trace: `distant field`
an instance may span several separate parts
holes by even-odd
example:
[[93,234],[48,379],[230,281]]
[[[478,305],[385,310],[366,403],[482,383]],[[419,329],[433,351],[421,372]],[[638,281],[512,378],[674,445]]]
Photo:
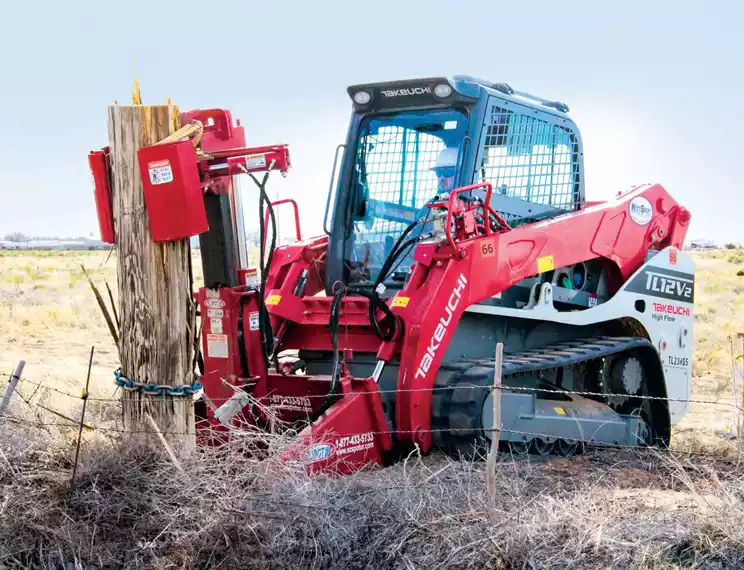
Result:
[[108,397],[114,390],[112,373],[117,364],[118,356],[92,292],[81,268],[85,267],[91,277],[103,288],[105,279],[116,293],[116,257],[104,251],[48,252],[2,251],[0,255],[0,342],[5,348],[0,355],[0,370],[10,372],[19,358],[26,361],[25,375],[31,379],[44,382],[62,389],[78,392],[84,384],[88,355],[92,344],[96,349],[91,382],[94,397]]
[[[114,391],[112,373],[118,364],[116,351],[92,293],[81,269],[81,263],[105,294],[104,281],[108,282],[116,295],[116,253],[93,251],[67,252],[23,252],[1,251],[0,256],[0,347],[0,370],[9,373],[20,358],[27,361],[25,375],[29,378],[77,394],[84,384],[88,355],[91,345],[97,347],[91,382],[91,394],[96,397],[109,397]],[[744,250],[716,250],[693,254],[697,267],[695,323],[694,397],[731,403],[732,369],[729,338],[744,330],[744,275]],[[730,408],[708,405],[692,405],[678,433],[689,435],[694,428],[695,437],[713,435],[716,430],[731,430],[733,426]],[[56,410],[71,404],[50,392],[48,400]],[[197,286],[201,281],[201,266],[197,250],[193,255],[193,264]],[[741,341],[737,341],[737,352],[741,354]]]

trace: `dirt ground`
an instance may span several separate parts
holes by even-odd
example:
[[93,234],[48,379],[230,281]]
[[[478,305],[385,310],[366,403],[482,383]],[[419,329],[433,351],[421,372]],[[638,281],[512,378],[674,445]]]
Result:
[[[95,345],[90,394],[97,398],[109,398],[114,393],[113,370],[118,366],[116,350],[82,268],[83,266],[105,295],[105,283],[109,284],[116,296],[116,253],[96,251],[66,252],[29,252],[1,251],[0,256],[0,347],[0,371],[10,373],[18,360],[26,360],[24,376],[33,381],[77,394],[84,385],[90,348]],[[735,427],[733,408],[732,375],[731,338],[736,345],[735,352],[741,354],[741,341],[736,338],[737,333],[744,330],[744,276],[736,275],[741,269],[744,274],[744,250],[715,250],[691,253],[697,265],[694,337],[694,365],[693,398],[716,401],[721,405],[693,404],[676,431],[675,443],[689,445],[701,445],[723,432],[732,433]],[[47,405],[59,411],[77,407],[80,403],[50,391],[45,396]],[[193,253],[193,264],[197,287],[201,282],[199,251]],[[28,395],[37,387],[25,383],[21,391]]]

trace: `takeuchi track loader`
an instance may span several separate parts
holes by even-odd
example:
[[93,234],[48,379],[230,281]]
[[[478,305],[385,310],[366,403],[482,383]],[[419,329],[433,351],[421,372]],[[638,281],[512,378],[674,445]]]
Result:
[[[301,239],[298,217],[296,242],[276,247],[274,209],[257,177],[262,197],[257,211],[263,245],[260,268],[247,268],[240,213],[233,193],[215,194],[204,186],[210,230],[200,235],[206,285],[196,293],[202,324],[202,384],[207,398],[196,402],[206,442],[228,426],[250,424],[275,430],[277,422],[300,432],[284,457],[305,462],[310,472],[351,473],[370,463],[388,464],[417,447],[423,454],[438,448],[454,455],[476,456],[489,447],[494,433],[516,453],[570,454],[587,445],[668,445],[671,427],[684,415],[691,390],[695,264],[682,250],[691,215],[660,184],[645,184],[603,202],[586,201],[582,139],[564,104],[517,91],[507,84],[457,76],[349,86],[353,109],[346,142],[337,148],[321,236]],[[496,344],[503,344],[502,389],[493,391]],[[229,164],[231,176],[258,164],[254,155],[246,162]],[[501,398],[500,426],[493,426],[493,397]],[[261,160],[257,172],[273,168]]]

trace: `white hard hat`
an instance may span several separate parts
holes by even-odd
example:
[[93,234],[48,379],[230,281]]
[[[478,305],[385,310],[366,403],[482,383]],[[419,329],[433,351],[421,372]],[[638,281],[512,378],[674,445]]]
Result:
[[437,159],[435,164],[430,170],[435,170],[441,168],[451,167],[455,167],[457,163],[458,153],[458,149],[455,147],[448,147],[441,151]]

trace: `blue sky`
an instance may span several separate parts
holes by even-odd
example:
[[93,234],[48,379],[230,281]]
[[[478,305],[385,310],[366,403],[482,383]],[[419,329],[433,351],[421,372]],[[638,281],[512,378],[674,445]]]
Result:
[[[693,213],[690,237],[744,241],[740,195],[744,190],[744,121],[740,109],[744,83],[744,49],[740,29],[744,7],[740,2],[500,2],[397,1],[363,2],[110,2],[6,3],[0,9],[0,108],[4,110],[0,143],[0,234],[15,231],[37,234],[79,235],[97,231],[91,180],[87,164],[87,151],[106,145],[106,107],[116,99],[128,104],[133,84],[133,61],[145,104],[165,103],[169,95],[181,108],[226,107],[245,125],[249,144],[289,143],[294,167],[288,178],[270,181],[270,193],[299,200],[305,233],[319,232],[335,146],[343,141],[351,111],[345,88],[352,83],[460,73],[509,82],[515,88],[567,102],[584,138],[587,198],[604,199],[637,183],[660,182]],[[247,193],[244,204],[250,221],[255,195]]]

